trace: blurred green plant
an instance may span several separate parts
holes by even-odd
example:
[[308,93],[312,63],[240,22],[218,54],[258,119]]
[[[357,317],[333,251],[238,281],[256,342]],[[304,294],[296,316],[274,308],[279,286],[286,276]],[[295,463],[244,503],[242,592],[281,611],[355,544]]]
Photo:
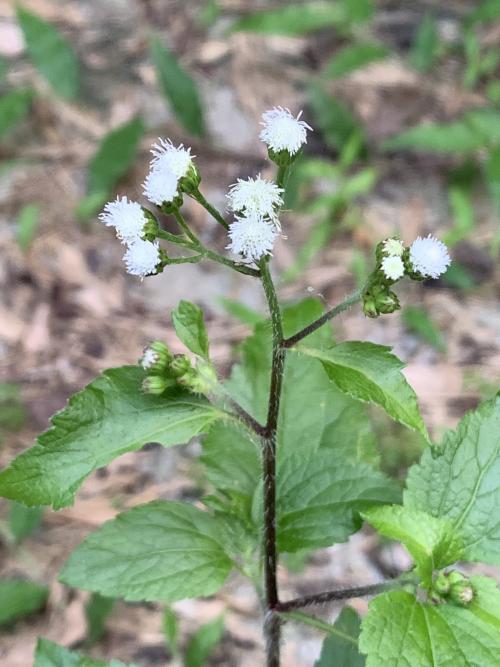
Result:
[[16,239],[19,246],[24,252],[28,251],[37,232],[39,221],[39,215],[40,209],[38,205],[34,204],[26,204],[20,211],[16,224]]
[[0,579],[0,626],[8,625],[23,617],[36,612],[44,607],[48,596],[48,589],[44,586],[42,586],[33,582],[19,579]]
[[79,91],[79,65],[77,57],[69,43],[58,31],[54,26],[29,11],[20,5],[17,5],[17,16],[19,24],[23,32],[27,50],[32,62],[58,95],[68,100],[76,98]]
[[20,544],[24,539],[35,532],[41,523],[44,511],[42,507],[28,507],[15,501],[11,501],[9,515],[9,529],[13,539],[16,544]]
[[425,308],[418,306],[407,306],[402,309],[401,314],[403,322],[407,330],[415,334],[420,338],[428,343],[440,352],[445,352],[446,348],[446,344],[443,336],[430,317]]
[[157,35],[152,37],[150,49],[151,58],[156,70],[157,79],[160,89],[168,101],[179,123],[191,134],[197,136],[204,136],[205,130],[203,107],[196,83],[190,75],[183,69],[174,56],[166,47]]
[[33,98],[33,91],[29,89],[17,89],[6,93],[0,97],[0,138],[7,134],[13,127],[27,116],[30,110]]
[[85,645],[91,646],[101,639],[105,632],[106,626],[106,622],[112,612],[115,602],[113,598],[103,596],[98,593],[92,593],[85,607],[86,629],[86,638]]

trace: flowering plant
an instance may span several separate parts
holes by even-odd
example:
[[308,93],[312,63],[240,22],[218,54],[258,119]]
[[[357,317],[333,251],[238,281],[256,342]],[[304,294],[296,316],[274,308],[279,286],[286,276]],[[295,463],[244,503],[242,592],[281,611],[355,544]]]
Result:
[[[52,427],[0,474],[0,494],[28,505],[52,505],[56,510],[71,504],[83,480],[94,470],[152,440],[168,448],[203,435],[201,460],[210,492],[199,505],[159,499],[124,512],[89,536],[72,554],[61,573],[62,582],[104,595],[132,600],[171,601],[216,593],[234,569],[253,583],[263,605],[266,666],[279,667],[283,623],[301,620],[328,633],[318,667],[339,663],[347,650],[351,665],[385,666],[497,665],[500,652],[500,594],[494,581],[484,576],[468,576],[451,567],[458,561],[500,562],[500,531],[495,508],[500,498],[500,397],[493,398],[465,416],[456,430],[448,432],[440,445],[431,443],[413,391],[401,371],[403,364],[384,346],[358,341],[334,342],[325,324],[359,302],[366,316],[376,318],[401,307],[393,286],[406,277],[417,282],[441,276],[451,262],[446,246],[431,236],[416,239],[408,248],[397,238],[382,239],[375,250],[374,267],[363,287],[326,312],[312,299],[287,307],[280,306],[270,269],[273,246],[282,229],[279,219],[288,176],[311,128],[287,109],[276,108],[263,114],[262,138],[277,169],[276,183],[259,176],[236,182],[227,194],[231,223],[200,192],[200,177],[191,150],[162,139],[154,146],[150,173],[143,184],[146,199],[177,221],[178,234],[163,230],[154,212],[123,197],[107,204],[100,218],[124,244],[127,272],[144,280],[178,264],[212,260],[262,283],[271,321],[257,324],[228,380],[221,381],[212,362],[201,308],[185,300],[171,313],[175,331],[191,355],[173,355],[164,342],[155,340],[144,351],[139,364],[108,370],[69,400],[67,408],[54,416]],[[402,542],[413,558],[413,569],[387,581],[352,589],[330,590],[284,601],[279,592],[279,555],[324,547],[347,540],[365,521],[385,537]],[[404,492],[370,462],[364,401],[377,405],[396,421],[422,434],[429,444],[419,463],[410,468]],[[227,232],[229,255],[204,246],[183,216],[181,209],[184,196],[195,198]],[[335,627],[313,616],[314,605],[361,596],[374,596],[360,628],[353,611],[344,613]],[[181,248],[183,255],[172,254],[171,246]]]

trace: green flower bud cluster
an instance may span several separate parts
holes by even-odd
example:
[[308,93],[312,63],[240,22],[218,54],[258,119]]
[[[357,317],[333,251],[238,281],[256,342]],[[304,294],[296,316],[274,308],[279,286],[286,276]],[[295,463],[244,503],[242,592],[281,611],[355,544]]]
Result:
[[160,341],[155,341],[146,347],[140,362],[147,375],[142,384],[142,390],[146,393],[154,395],[163,394],[166,390],[181,385],[193,393],[204,394],[211,394],[217,386],[217,377],[212,365],[207,361],[200,359],[194,367],[187,355],[173,355],[165,344]]
[[397,294],[389,288],[405,275],[405,267],[403,259],[405,249],[401,241],[395,238],[390,238],[378,244],[375,252],[376,266],[368,280],[367,286],[363,294],[363,312],[367,317],[375,318],[383,314],[388,314],[400,309],[400,303]]
[[475,590],[470,580],[465,575],[455,570],[448,572],[440,572],[434,580],[432,587],[431,597],[434,602],[439,603],[450,601],[459,606],[466,607],[470,605],[475,596]]
[[201,181],[201,177],[199,172],[195,164],[192,161],[185,176],[180,178],[178,186],[180,191],[192,195],[196,193],[199,187]]

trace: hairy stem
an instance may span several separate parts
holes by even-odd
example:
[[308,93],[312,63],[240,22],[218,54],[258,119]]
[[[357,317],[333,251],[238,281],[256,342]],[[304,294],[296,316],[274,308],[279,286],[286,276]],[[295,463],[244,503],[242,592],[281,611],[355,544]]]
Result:
[[267,420],[262,445],[264,525],[264,561],[266,614],[264,628],[266,641],[267,667],[280,667],[280,620],[275,611],[279,603],[277,580],[276,510],[276,438],[284,368],[285,351],[282,346],[283,338],[283,330],[279,303],[269,269],[268,258],[264,258],[259,263],[260,272],[271,318],[273,338],[273,346],[270,391]]
[[203,206],[207,212],[209,212],[212,217],[227,230],[229,229],[229,225],[217,209],[208,202],[198,188],[191,196]]
[[348,309],[357,302],[361,300],[364,290],[362,289],[356,291],[342,302],[322,315],[322,316],[289,338],[283,340],[283,348],[290,348],[298,342],[312,333],[322,326],[327,322]]

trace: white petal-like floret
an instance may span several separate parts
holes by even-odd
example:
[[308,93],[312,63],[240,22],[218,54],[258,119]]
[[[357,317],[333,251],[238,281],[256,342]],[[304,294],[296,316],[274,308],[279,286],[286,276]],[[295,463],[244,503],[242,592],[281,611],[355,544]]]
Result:
[[111,226],[115,228],[117,237],[125,244],[129,244],[141,238],[144,226],[147,221],[141,206],[136,202],[129,201],[126,196],[121,198],[117,197],[116,201],[108,202],[105,206],[103,212],[99,215],[99,219],[107,226]]
[[404,245],[400,239],[394,238],[387,238],[383,243],[383,250],[386,255],[390,256],[394,256],[401,257],[404,251]]
[[283,206],[283,200],[282,196],[283,190],[276,183],[261,178],[260,173],[256,178],[238,179],[236,183],[231,186],[227,197],[229,201],[230,209],[235,212],[241,212],[274,218],[276,214],[276,208]]
[[230,242],[227,248],[236,254],[242,255],[245,260],[249,262],[256,262],[262,257],[272,253],[274,242],[278,233],[276,225],[256,215],[250,215],[248,216],[236,217],[235,221],[230,225],[229,232]]
[[310,126],[300,119],[302,112],[299,113],[297,117],[293,116],[289,109],[280,107],[276,107],[267,111],[262,114],[262,122],[263,128],[260,133],[260,139],[266,143],[268,147],[275,152],[286,151],[292,155],[296,154],[303,144],[307,142],[307,130],[313,130]]
[[451,259],[446,245],[445,244],[429,234],[426,238],[419,237],[411,244],[409,258],[414,270],[425,277],[436,278],[445,273],[451,263]]
[[145,351],[140,361],[141,365],[144,370],[149,370],[158,360],[158,354],[152,349],[149,346]]
[[151,152],[154,156],[152,163],[153,167],[162,167],[172,172],[177,178],[181,178],[187,175],[192,162],[191,148],[184,148],[182,143],[176,148],[170,139],[166,139],[159,138],[157,143],[153,145]]
[[160,206],[165,202],[172,202],[178,193],[178,177],[162,163],[158,163],[152,168],[143,185],[143,192],[149,201]]
[[138,240],[131,244],[123,257],[128,273],[143,278],[148,275],[155,273],[160,260],[160,252],[158,242],[153,242],[145,240]]
[[388,279],[393,280],[397,280],[403,276],[405,271],[404,263],[400,257],[394,255],[385,257],[382,261],[381,267],[384,274]]

